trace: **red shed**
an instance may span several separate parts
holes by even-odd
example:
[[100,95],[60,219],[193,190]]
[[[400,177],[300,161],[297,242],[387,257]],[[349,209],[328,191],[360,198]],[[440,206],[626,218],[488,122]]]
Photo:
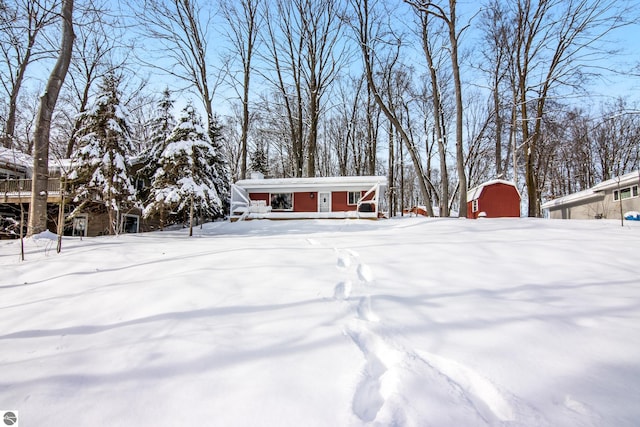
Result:
[[468,191],[467,196],[467,218],[487,217],[491,218],[502,217],[520,217],[520,207],[521,197],[516,185],[512,182],[498,179],[486,182]]

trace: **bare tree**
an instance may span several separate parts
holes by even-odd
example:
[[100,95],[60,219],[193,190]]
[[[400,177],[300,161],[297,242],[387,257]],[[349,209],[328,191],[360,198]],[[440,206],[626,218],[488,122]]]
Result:
[[525,176],[529,206],[527,215],[535,217],[540,215],[541,188],[536,171],[540,167],[537,163],[538,146],[543,138],[543,118],[548,112],[548,101],[561,87],[576,88],[589,74],[589,62],[603,57],[601,40],[614,29],[626,24],[625,20],[632,12],[624,9],[626,3],[613,0],[551,0],[535,2],[531,0],[518,0],[512,12],[515,25],[514,60],[516,74],[515,103],[518,107],[525,163]]
[[213,98],[223,78],[223,70],[211,70],[211,53],[208,49],[209,35],[208,30],[214,27],[212,20],[212,12],[196,0],[145,0],[143,13],[140,17],[146,30],[146,34],[156,42],[160,48],[156,53],[160,53],[162,58],[167,61],[148,60],[140,59],[147,65],[160,70],[165,73],[187,83],[188,87],[193,88],[200,98],[206,114],[210,137],[213,141],[213,128],[215,124],[213,105]]
[[439,40],[438,34],[434,33],[431,29],[433,19],[429,14],[422,12],[418,12],[421,25],[421,37],[422,47],[427,63],[429,74],[430,87],[431,89],[429,95],[432,101],[432,109],[434,136],[437,142],[439,158],[441,183],[440,189],[439,206],[439,215],[445,217],[449,217],[449,179],[447,163],[447,136],[445,114],[443,102],[439,71],[445,68],[440,61],[435,55],[433,44],[435,40]]
[[302,72],[304,59],[302,55],[303,41],[300,32],[300,25],[295,25],[293,21],[297,16],[290,0],[278,0],[272,8],[267,6],[265,10],[266,28],[265,43],[268,53],[265,59],[271,65],[273,72],[265,76],[277,89],[282,108],[288,127],[288,137],[291,146],[290,155],[293,166],[293,175],[297,177],[303,176],[304,170],[304,148],[305,130],[303,80]]
[[11,147],[16,125],[17,104],[28,66],[34,62],[53,55],[51,51],[43,46],[38,46],[37,42],[45,28],[57,19],[57,15],[54,11],[59,7],[59,3],[56,1],[49,4],[35,0],[16,0],[10,4],[2,4],[0,10],[1,22],[6,23],[0,32],[0,53],[3,65],[0,69],[0,79],[3,88],[8,98],[8,110],[3,133],[0,137],[2,143],[7,149]]
[[87,22],[81,25],[76,25],[76,39],[74,47],[74,53],[70,66],[68,90],[63,98],[73,112],[68,112],[67,121],[72,124],[67,137],[67,142],[64,153],[66,158],[71,158],[76,145],[81,114],[86,111],[92,92],[99,80],[117,68],[122,67],[126,56],[116,59],[117,53],[122,51],[121,37],[114,37],[114,33],[117,29],[115,23],[106,23],[104,18],[95,15],[107,14],[102,10],[95,10],[91,8],[83,11],[83,16],[92,15]]
[[268,77],[282,94],[289,124],[297,176],[315,176],[317,144],[323,104],[323,98],[333,83],[344,57],[344,44],[339,43],[341,34],[341,2],[334,0],[279,0],[267,13],[267,43],[269,51],[269,60],[273,69],[273,74]]
[[[508,155],[503,163],[502,149],[504,144],[503,139],[507,122],[505,118],[506,111],[505,104],[513,106],[513,100],[505,92],[509,93],[508,81],[509,73],[512,68],[512,45],[513,27],[507,22],[508,16],[504,3],[499,0],[491,0],[486,9],[482,11],[480,24],[483,35],[482,54],[480,68],[488,76],[491,93],[491,102],[493,109],[492,113],[494,126],[493,131],[495,142],[494,148],[495,172],[496,177],[505,177]],[[512,146],[508,145],[508,149]]]
[[62,22],[62,27],[60,51],[58,58],[47,83],[45,91],[40,100],[40,107],[38,113],[34,138],[34,147],[33,154],[34,160],[31,198],[29,214],[28,235],[34,235],[47,229],[47,213],[48,181],[49,171],[48,167],[49,153],[49,140],[51,124],[51,120],[60,90],[68,70],[71,59],[75,35],[73,31],[73,16],[74,0],[62,0],[60,17]]
[[[379,17],[375,12],[380,3],[376,0],[350,0],[351,9],[353,14],[350,24],[354,32],[355,38],[361,49],[365,75],[375,101],[398,134],[408,150],[417,174],[422,196],[429,215],[433,216],[431,197],[427,184],[430,179],[425,174],[417,148],[413,143],[401,121],[389,101],[384,99],[382,92],[374,77],[381,66],[392,69],[394,64],[398,61],[401,44],[401,40],[390,32],[384,34]],[[387,58],[381,59],[383,52],[388,52]],[[391,36],[391,41],[385,40],[385,35]],[[385,49],[383,43],[392,49]]]
[[467,201],[467,181],[464,164],[463,137],[463,113],[462,86],[458,53],[459,38],[464,28],[458,31],[456,8],[457,0],[448,0],[448,8],[441,6],[438,2],[423,0],[416,1],[406,0],[405,1],[421,12],[435,17],[445,23],[449,40],[449,44],[448,48],[450,56],[455,98],[456,118],[455,122],[456,148],[456,163],[458,175],[459,211],[459,217],[466,217],[467,213],[465,208]]
[[261,0],[241,0],[237,1],[223,0],[221,4],[221,9],[229,27],[228,37],[233,45],[233,54],[238,56],[242,67],[241,78],[236,78],[235,73],[230,70],[227,74],[231,76],[234,88],[240,87],[242,92],[238,94],[242,104],[240,144],[240,179],[245,179],[247,175],[248,141],[250,116],[249,103],[251,78],[253,67],[254,52],[257,47],[258,35],[262,22],[260,11]]

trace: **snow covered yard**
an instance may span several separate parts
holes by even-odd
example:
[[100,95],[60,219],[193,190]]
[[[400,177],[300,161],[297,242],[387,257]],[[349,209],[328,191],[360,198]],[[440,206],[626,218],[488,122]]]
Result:
[[46,239],[26,241],[26,262],[18,261],[19,241],[0,241],[0,410],[18,410],[21,426],[159,426],[180,425],[267,426],[637,426],[640,419],[640,223],[608,221],[573,221],[525,219],[494,219],[476,220],[407,218],[382,221],[334,220],[226,223],[207,224],[191,239],[182,231],[64,240],[62,254]]

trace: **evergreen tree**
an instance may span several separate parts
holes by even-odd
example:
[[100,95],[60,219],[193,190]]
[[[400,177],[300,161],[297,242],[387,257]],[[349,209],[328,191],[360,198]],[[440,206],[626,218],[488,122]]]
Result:
[[160,155],[164,148],[167,139],[176,125],[176,121],[171,111],[174,105],[174,101],[171,97],[171,93],[167,87],[162,93],[162,98],[158,103],[154,118],[151,123],[151,131],[150,148],[146,155],[147,165],[155,172]]
[[[160,167],[160,157],[165,147],[166,142],[176,125],[176,121],[172,111],[174,105],[174,101],[171,97],[171,93],[167,87],[163,92],[161,100],[158,102],[154,117],[151,121],[151,134],[149,142],[149,149],[141,156],[141,160],[144,166],[137,171],[136,178],[145,184],[139,190],[138,196],[140,200],[148,200],[150,196],[149,188],[155,173]],[[160,215],[160,228],[163,229],[166,220],[164,209],[156,209]]]
[[269,171],[267,155],[263,144],[257,144],[256,148],[251,157],[250,169],[255,172],[260,172],[265,176],[269,176]]
[[119,86],[121,78],[113,73],[109,73],[103,79],[94,107],[86,111],[81,118],[81,127],[79,134],[78,147],[74,155],[76,168],[71,178],[77,178],[76,195],[75,200],[82,202],[77,210],[81,209],[91,200],[102,200],[109,216],[109,233],[114,234],[119,231],[118,220],[120,211],[135,204],[136,192],[130,173],[130,166],[128,158],[132,151],[132,141],[128,119],[128,111],[120,102]]
[[223,217],[225,213],[229,211],[230,195],[230,185],[231,175],[223,139],[220,122],[217,116],[213,116],[209,121],[209,135],[212,147],[213,148],[211,161],[212,171],[212,179],[216,190],[222,203],[221,208],[213,217]]
[[148,204],[145,208],[145,215],[149,216],[155,212],[160,212],[166,208],[184,217],[188,214],[190,226],[192,226],[194,209],[198,208],[202,214],[212,217],[220,216],[222,209],[222,204],[216,185],[219,180],[215,167],[216,161],[216,152],[210,141],[201,119],[191,104],[187,105],[182,112],[179,122],[165,142],[164,147],[159,157],[159,166],[153,177]]

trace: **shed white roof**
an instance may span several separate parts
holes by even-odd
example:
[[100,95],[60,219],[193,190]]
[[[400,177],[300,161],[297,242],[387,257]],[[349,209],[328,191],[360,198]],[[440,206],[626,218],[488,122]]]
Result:
[[387,178],[383,176],[343,176],[339,177],[321,177],[299,178],[250,179],[240,180],[234,184],[248,191],[258,192],[283,191],[311,191],[335,189],[339,189],[347,191],[351,190],[355,191],[363,189],[368,189],[376,185],[386,186]]
[[515,188],[518,193],[518,195],[521,199],[521,196],[514,182],[499,179],[495,179],[483,183],[478,186],[468,190],[467,195],[467,202],[475,200],[479,198],[482,192],[485,187],[497,184],[503,184],[511,186]]

